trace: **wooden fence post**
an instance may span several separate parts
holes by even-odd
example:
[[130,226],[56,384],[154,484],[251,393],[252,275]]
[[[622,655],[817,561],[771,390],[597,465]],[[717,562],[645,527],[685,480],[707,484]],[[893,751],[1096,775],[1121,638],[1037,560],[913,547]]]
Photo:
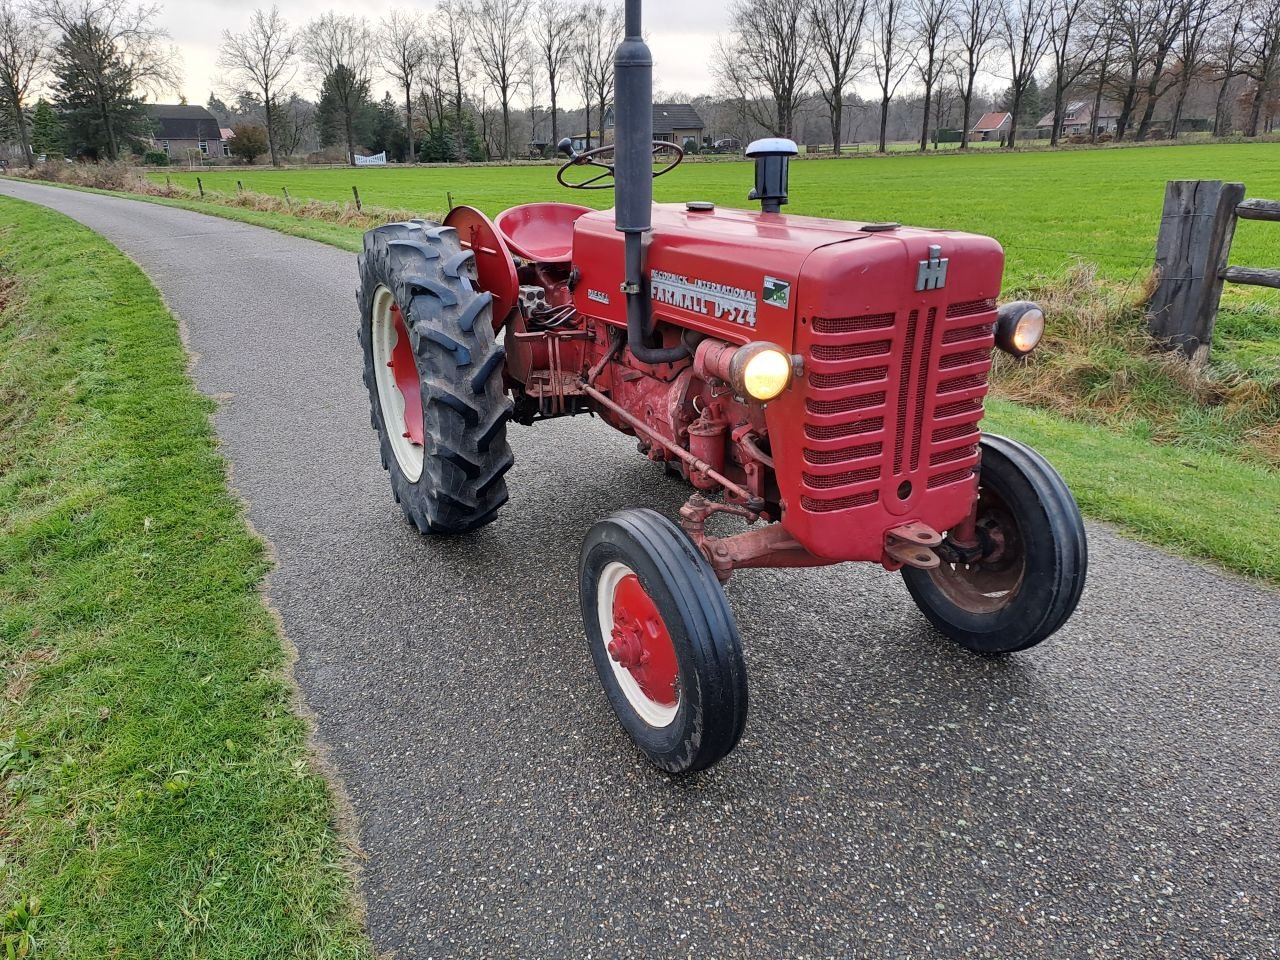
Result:
[[1222,272],[1226,269],[1236,222],[1236,207],[1244,199],[1245,185],[1218,181],[1168,181],[1156,253],[1158,285],[1148,306],[1148,329],[1152,336],[1170,350],[1180,350],[1188,360],[1201,365],[1207,362],[1222,289]]
[[356,208],[358,212],[362,212],[362,205],[357,186],[353,185],[352,190]]
[[197,177],[197,183],[200,197],[203,199],[205,195],[205,192],[203,186],[201,177]]

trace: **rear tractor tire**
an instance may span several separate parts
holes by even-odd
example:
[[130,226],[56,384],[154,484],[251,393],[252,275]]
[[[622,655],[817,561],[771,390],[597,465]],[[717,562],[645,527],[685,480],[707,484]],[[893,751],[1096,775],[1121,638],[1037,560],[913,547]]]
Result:
[[650,762],[671,774],[684,774],[708,768],[728,754],[741,738],[747,715],[747,678],[736,624],[723,589],[710,566],[676,524],[652,510],[631,508],[596,524],[585,539],[580,558],[580,601],[590,652],[610,703],[625,731]]
[[494,338],[491,294],[477,290],[474,253],[461,247],[455,230],[424,221],[384,225],[366,233],[359,261],[360,341],[364,357],[364,381],[370,396],[372,425],[379,435],[382,463],[389,473],[393,494],[409,521],[423,534],[460,534],[491,522],[508,497],[504,476],[514,461],[505,433],[512,406],[503,383],[504,351]]
[[1029,447],[1001,436],[987,435],[982,438],[977,527],[983,554],[971,563],[944,563],[931,571],[904,566],[902,572],[908,591],[925,617],[941,632],[970,651],[985,654],[1004,654],[1030,648],[1056,633],[1073,614],[1083,591],[1087,570],[1087,540],[1081,515],[1067,485],[1046,460]]

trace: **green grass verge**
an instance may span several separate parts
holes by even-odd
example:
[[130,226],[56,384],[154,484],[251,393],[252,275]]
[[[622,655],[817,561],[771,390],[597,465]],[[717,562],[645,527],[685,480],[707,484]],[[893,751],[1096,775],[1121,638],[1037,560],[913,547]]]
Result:
[[[1014,153],[988,152],[802,161],[792,166],[789,212],[842,219],[883,220],[970,231],[995,237],[1006,247],[1008,283],[1017,285],[1059,275],[1075,258],[1097,264],[1104,278],[1141,281],[1151,269],[1166,182],[1169,178],[1243,180],[1250,196],[1280,198],[1280,143],[1245,143]],[[566,191],[555,183],[553,169],[545,165],[279,170],[264,168],[199,173],[206,189],[235,194],[237,180],[248,190],[280,198],[285,186],[293,197],[347,202],[354,184],[366,205],[417,210],[424,217],[447,209],[447,196],[493,215],[510,206],[537,200],[565,200],[605,209],[613,204],[610,191]],[[734,207],[747,207],[753,167],[747,162],[690,163],[655,182],[655,197],[664,203],[703,199]],[[1280,263],[1280,230],[1273,224],[1241,222],[1233,252],[1235,263],[1261,266]],[[197,174],[174,171],[151,175],[161,185],[166,179],[194,190]]]
[[1112,522],[1131,535],[1188,556],[1211,559],[1229,569],[1280,584],[1280,559],[1271,545],[1280,534],[1280,476],[1266,468],[1212,453],[1167,446],[1155,446],[1138,433],[1116,433],[998,400],[990,400],[984,429],[1028,442],[1051,461],[1067,481],[1086,515]]
[[241,505],[230,493],[209,418],[214,405],[192,389],[175,323],[144,274],[106,241],[58,213],[0,198],[0,575],[0,634],[7,686],[0,702],[0,814],[4,823],[0,870],[5,955],[59,958],[369,958],[343,848],[331,824],[335,808],[326,784],[310,767],[304,721],[293,713],[283,647],[258,589],[268,565],[263,546],[247,527]]

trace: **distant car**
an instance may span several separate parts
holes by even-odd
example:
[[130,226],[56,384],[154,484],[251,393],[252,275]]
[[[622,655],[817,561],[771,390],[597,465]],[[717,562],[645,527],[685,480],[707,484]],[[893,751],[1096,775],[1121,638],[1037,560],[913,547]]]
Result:
[[740,152],[742,148],[741,141],[736,138],[726,138],[715,141],[712,148],[715,153],[731,153]]

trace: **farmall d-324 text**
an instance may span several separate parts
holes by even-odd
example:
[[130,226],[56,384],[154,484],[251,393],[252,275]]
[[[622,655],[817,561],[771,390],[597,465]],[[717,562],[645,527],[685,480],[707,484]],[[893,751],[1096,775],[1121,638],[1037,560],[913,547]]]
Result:
[[[968,649],[997,654],[1031,647],[1061,628],[1078,603],[1085,578],[1087,541],[1068,487],[1042,458],[1021,444],[979,432],[993,345],[1021,356],[1036,346],[1045,318],[1032,303],[997,306],[1004,256],[995,240],[969,234],[783,215],[792,142],[774,139],[752,145],[761,213],[718,209],[710,204],[653,205],[652,178],[678,166],[683,154],[674,144],[652,143],[651,58],[641,36],[640,2],[630,0],[617,58],[617,144],[570,156],[557,177],[567,187],[617,187],[616,210],[602,213],[563,203],[528,203],[490,220],[478,210],[458,206],[441,225],[414,220],[368,232],[360,262],[361,338],[373,419],[394,494],[408,518],[425,534],[461,534],[490,522],[507,499],[504,476],[513,463],[506,425],[590,412],[638,440],[645,455],[684,475],[695,489],[676,523],[649,509],[628,509],[596,524],[581,547],[580,599],[591,655],[620,723],[654,765],[675,773],[705,768],[725,756],[739,740],[747,713],[747,684],[738,631],[721,585],[737,568],[811,566],[866,560],[899,571],[923,614],[943,633]],[[747,521],[745,531],[724,538],[707,535],[706,520],[723,512]]]

